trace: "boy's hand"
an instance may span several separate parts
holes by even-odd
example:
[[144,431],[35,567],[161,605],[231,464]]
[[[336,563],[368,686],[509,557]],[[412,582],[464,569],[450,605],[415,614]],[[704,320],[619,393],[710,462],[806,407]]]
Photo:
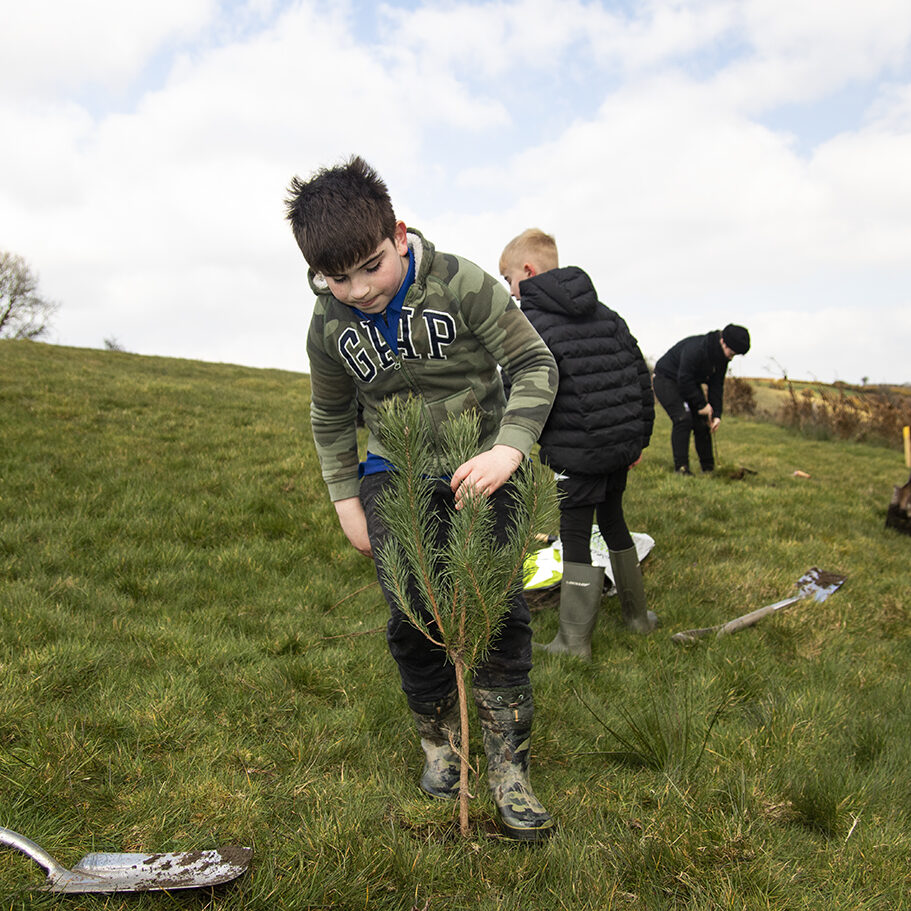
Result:
[[521,451],[510,446],[499,444],[463,463],[452,476],[451,487],[455,495],[457,509],[461,508],[461,499],[472,491],[488,496],[497,490],[508,480],[525,457]]
[[709,428],[711,433],[714,433],[717,429],[721,422],[721,419],[717,417],[713,417],[710,421]]
[[372,558],[373,556],[367,529],[366,517],[359,497],[351,497],[334,502],[342,530],[353,547],[365,556]]

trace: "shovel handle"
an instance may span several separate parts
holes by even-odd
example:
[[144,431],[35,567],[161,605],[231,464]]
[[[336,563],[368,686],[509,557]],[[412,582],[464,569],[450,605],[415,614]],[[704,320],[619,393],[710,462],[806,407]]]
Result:
[[799,601],[806,597],[805,592],[760,608],[722,624],[706,628],[693,629],[679,632],[671,636],[672,641],[682,644],[693,642],[710,634],[715,633],[718,637],[730,634],[753,625],[765,616]]
[[806,597],[805,592],[755,610],[732,620],[722,625],[718,631],[718,636],[728,635],[749,627],[768,615],[791,605]]
[[679,643],[691,643],[711,633],[715,633],[719,636],[730,634],[751,626],[764,617],[814,595],[816,602],[823,601],[841,586],[845,579],[843,575],[823,572],[814,566],[797,581],[798,593],[782,600],[755,610],[722,624],[706,628],[694,629],[680,632],[671,636],[672,641]]
[[67,875],[71,872],[58,862],[40,846],[28,838],[10,829],[0,827],[0,844],[15,848],[29,856],[33,860],[46,869],[48,876],[56,878]]
[[691,643],[712,633],[716,633],[721,628],[719,624],[712,627],[687,630],[676,633],[671,636],[672,641],[682,644]]

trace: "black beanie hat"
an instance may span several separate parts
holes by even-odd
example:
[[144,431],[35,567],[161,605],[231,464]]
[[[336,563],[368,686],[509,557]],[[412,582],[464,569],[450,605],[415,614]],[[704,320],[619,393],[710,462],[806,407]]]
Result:
[[730,348],[737,354],[744,355],[750,350],[750,338],[748,330],[742,326],[734,324],[728,324],[722,331],[722,338],[726,345]]

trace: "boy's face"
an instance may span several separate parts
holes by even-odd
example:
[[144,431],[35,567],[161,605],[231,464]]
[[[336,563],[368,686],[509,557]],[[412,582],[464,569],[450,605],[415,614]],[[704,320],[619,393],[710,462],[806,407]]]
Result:
[[521,300],[519,289],[520,282],[537,274],[536,271],[530,263],[524,262],[520,259],[516,259],[507,264],[502,276],[509,287],[510,294],[517,300]]
[[374,314],[383,312],[399,290],[406,276],[408,267],[408,250],[405,223],[398,221],[393,238],[384,239],[369,256],[345,272],[325,275],[330,290],[335,298],[345,305],[358,309],[365,313]]

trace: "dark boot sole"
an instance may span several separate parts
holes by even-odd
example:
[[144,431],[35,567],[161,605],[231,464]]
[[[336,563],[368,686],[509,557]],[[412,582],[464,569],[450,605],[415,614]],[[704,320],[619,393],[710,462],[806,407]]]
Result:
[[528,827],[512,827],[503,820],[499,819],[499,826],[501,833],[507,838],[511,840],[525,842],[541,842],[547,840],[552,836],[555,830],[555,826],[553,822],[546,826],[530,828]]

